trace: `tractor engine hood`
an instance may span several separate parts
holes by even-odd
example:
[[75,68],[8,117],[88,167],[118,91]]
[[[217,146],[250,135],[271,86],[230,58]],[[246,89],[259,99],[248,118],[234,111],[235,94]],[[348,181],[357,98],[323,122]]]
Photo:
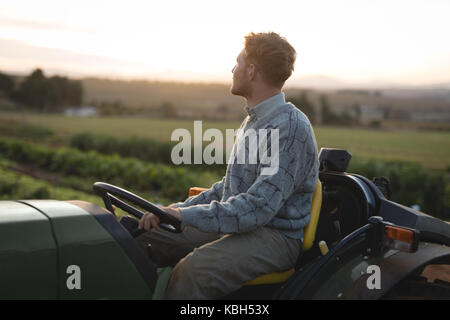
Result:
[[[102,225],[94,215],[73,203],[51,200],[26,200],[22,201],[0,201],[0,298],[16,299],[99,299],[136,298],[140,299],[151,298],[153,288],[137,269],[135,264],[113,234]],[[78,272],[76,282],[72,277],[75,271]],[[108,212],[105,217],[114,219]]]

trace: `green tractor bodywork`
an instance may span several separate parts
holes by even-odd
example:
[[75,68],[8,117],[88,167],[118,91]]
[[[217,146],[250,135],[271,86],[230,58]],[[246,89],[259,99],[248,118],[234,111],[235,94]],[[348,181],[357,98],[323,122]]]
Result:
[[[155,285],[145,280],[129,257],[118,242],[98,221],[91,213],[72,203],[50,200],[46,201],[35,200],[18,202],[12,201],[0,202],[0,298],[15,299],[110,299],[118,298],[139,299],[150,299]],[[78,266],[80,275],[80,288],[74,288],[70,285],[72,272],[71,266]]]

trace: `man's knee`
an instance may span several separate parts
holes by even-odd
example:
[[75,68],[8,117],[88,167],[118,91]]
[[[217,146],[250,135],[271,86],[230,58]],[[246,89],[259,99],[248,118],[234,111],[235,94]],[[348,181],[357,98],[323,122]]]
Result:
[[175,265],[170,278],[166,292],[166,299],[211,299],[211,295],[210,293],[214,288],[212,276],[208,259],[203,255],[198,253],[198,250],[195,250],[182,259]]

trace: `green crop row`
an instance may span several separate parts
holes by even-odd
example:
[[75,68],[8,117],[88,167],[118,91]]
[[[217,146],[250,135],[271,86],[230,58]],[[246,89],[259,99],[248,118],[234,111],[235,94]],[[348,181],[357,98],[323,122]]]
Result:
[[41,141],[46,140],[53,136],[54,136],[54,132],[46,127],[30,124],[25,124],[14,120],[6,119],[0,119],[0,134],[2,135],[24,139],[27,139],[37,141]]
[[13,139],[0,138],[0,156],[10,160],[29,165],[50,172],[56,172],[64,175],[94,178],[100,180],[127,188],[150,191],[157,191],[163,196],[176,202],[186,198],[189,187],[194,186],[209,186],[221,177],[208,172],[194,172],[181,168],[158,164],[144,162],[133,158],[126,158],[116,155],[103,155],[95,151],[84,152],[79,150],[68,148],[54,149],[46,146],[38,145]]
[[[79,179],[92,179],[101,180],[127,188],[148,192],[155,191],[160,195],[172,201],[179,201],[185,199],[189,186],[208,186],[221,177],[216,171],[209,171],[189,170],[185,168],[165,165],[160,163],[149,163],[133,158],[127,158],[116,155],[104,155],[94,151],[85,152],[75,149],[66,148],[54,149],[17,140],[0,138],[0,156],[52,172],[58,172],[63,176],[68,185],[77,186]],[[350,164],[348,172],[360,174],[369,178],[384,176],[390,180],[393,194],[393,200],[408,206],[418,204],[423,212],[448,219],[450,207],[450,186],[448,172],[426,169],[417,164],[400,161],[391,161],[367,160],[359,158],[353,158]]]
[[[117,154],[126,157],[131,157],[146,161],[168,164],[172,164],[171,153],[176,142],[163,142],[140,137],[122,138],[118,138],[113,136],[84,132],[73,135],[70,139],[69,143],[71,147],[84,151],[89,151],[93,150],[105,154]],[[185,166],[181,165],[181,167],[192,169],[201,170],[215,171],[219,174],[225,174],[226,164],[216,164],[209,165],[205,164],[195,165],[196,166],[189,165]],[[191,154],[195,154],[192,148]],[[222,159],[224,163],[226,162],[226,159]]]
[[[435,171],[423,168],[421,165],[404,161],[393,161],[367,160],[359,158],[353,158],[348,171],[363,175],[369,178],[384,176],[390,180],[393,193],[393,200],[408,206],[419,205],[423,211],[438,216],[445,216],[445,212],[450,208],[450,184],[443,171]],[[155,141],[143,138],[118,138],[110,136],[88,133],[82,133],[72,136],[70,143],[72,147],[87,151],[92,150],[109,154],[114,153],[171,164],[170,155],[172,144]],[[201,169],[208,170],[221,168],[217,166],[201,165]],[[221,173],[224,169],[215,172]]]
[[[0,169],[17,173],[32,177],[42,182],[47,181],[53,188],[64,188],[76,191],[80,191],[84,193],[92,195],[93,193],[93,183],[99,179],[91,177],[72,176],[52,173],[51,175],[48,172],[40,170],[32,170],[32,166],[25,166],[12,161],[3,159],[4,160],[0,160]],[[149,193],[131,188],[128,190],[144,198],[156,203],[160,203],[166,205],[171,204],[170,200],[163,197],[158,193],[153,192]]]
[[119,138],[111,136],[84,132],[72,136],[69,143],[71,147],[84,151],[94,150],[106,154],[112,154],[116,153],[122,156],[137,158],[144,161],[156,162],[160,162],[168,164],[171,163],[171,153],[172,145],[170,144],[138,137],[126,138]]
[[90,202],[98,205],[103,206],[102,199],[91,194],[59,186],[55,186],[48,182],[30,177],[26,175],[9,170],[5,164],[0,162],[0,200],[14,200],[37,199],[71,200],[81,200]]

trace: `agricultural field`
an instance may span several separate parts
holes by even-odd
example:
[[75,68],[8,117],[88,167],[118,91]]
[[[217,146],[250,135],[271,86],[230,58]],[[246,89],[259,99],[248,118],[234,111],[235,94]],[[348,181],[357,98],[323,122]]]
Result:
[[[69,117],[54,114],[8,113],[0,113],[0,161],[4,161],[1,167],[0,192],[1,199],[22,199],[37,198],[65,200],[79,199],[101,204],[100,198],[93,200],[92,183],[96,181],[105,181],[130,190],[145,198],[165,205],[185,199],[190,186],[208,187],[223,176],[225,165],[186,165],[176,166],[171,162],[170,153],[175,142],[170,143],[171,132],[178,128],[188,129],[193,136],[193,121],[188,121],[131,117]],[[417,205],[426,212],[446,219],[450,219],[450,133],[434,131],[384,131],[372,129],[314,126],[319,147],[343,148],[351,152],[353,157],[348,170],[370,178],[384,176],[390,179],[393,192],[393,200],[408,206]],[[240,122],[218,122],[208,121],[203,123],[203,132],[209,128],[217,128],[223,132],[227,129],[238,129]]]
[[[446,170],[450,167],[450,132],[428,131],[415,131],[397,130],[384,131],[372,129],[316,126],[314,128],[319,148],[326,147],[347,149],[355,158],[374,159],[389,161],[393,160],[415,162],[429,169]],[[91,118],[69,117],[60,115],[5,113],[0,113],[0,122],[5,122],[21,124],[29,124],[48,128],[61,138],[68,137],[74,134],[84,132],[90,132],[94,134],[101,134],[124,138],[134,136],[164,142],[170,142],[171,133],[178,128],[185,128],[193,132],[193,121],[144,118],[140,117],[105,117]],[[217,128],[224,133],[226,129],[235,129],[239,127],[240,122],[225,122],[203,121],[203,131],[209,128]]]

